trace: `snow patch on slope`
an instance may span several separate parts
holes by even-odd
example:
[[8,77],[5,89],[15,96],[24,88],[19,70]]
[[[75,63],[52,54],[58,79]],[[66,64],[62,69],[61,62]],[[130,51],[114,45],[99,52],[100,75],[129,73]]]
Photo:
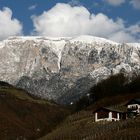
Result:
[[70,41],[73,42],[80,41],[78,42],[87,43],[94,43],[101,44],[108,43],[116,45],[120,44],[113,41],[108,40],[104,38],[97,37],[86,35],[82,35],[71,39]]
[[[120,72],[125,72],[131,75],[133,71],[138,74],[140,70],[140,43],[133,43],[121,44],[102,38],[82,35],[78,37],[65,37],[55,38],[35,36],[17,37],[12,37],[6,40],[0,42],[0,80],[8,82],[12,84],[17,83],[18,87],[23,88],[27,90],[31,93],[35,94],[44,98],[48,98],[57,101],[58,98],[65,97],[65,94],[70,93],[69,97],[70,96],[75,96],[76,93],[78,97],[82,93],[86,93],[88,89],[84,85],[88,84],[88,88],[92,85],[95,84],[101,80],[107,78],[112,74],[116,74]],[[76,91],[72,90],[76,87]],[[83,83],[83,86],[79,84]]]

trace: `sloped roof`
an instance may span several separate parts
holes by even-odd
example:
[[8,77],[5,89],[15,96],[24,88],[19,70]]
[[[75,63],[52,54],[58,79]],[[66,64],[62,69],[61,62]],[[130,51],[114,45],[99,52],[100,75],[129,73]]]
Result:
[[130,104],[134,102],[140,104],[140,98],[134,98],[136,99],[131,99],[126,105]]
[[127,107],[125,106],[114,105],[114,106],[103,107],[106,109],[110,110],[111,111],[123,113],[127,112]]
[[127,112],[127,108],[128,107],[124,106],[115,105],[113,106],[102,107],[93,112],[93,113],[99,111],[101,109],[103,109],[109,111],[122,113],[126,113]]

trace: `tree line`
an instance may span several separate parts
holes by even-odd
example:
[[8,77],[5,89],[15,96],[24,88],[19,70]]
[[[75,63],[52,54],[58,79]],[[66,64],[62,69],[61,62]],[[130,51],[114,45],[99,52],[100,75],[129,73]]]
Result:
[[104,80],[103,80],[95,85],[91,88],[86,96],[82,96],[76,103],[76,107],[79,109],[81,109],[90,105],[96,101],[103,98],[113,96],[124,94],[128,94],[140,92],[140,75],[134,78],[133,76],[131,79],[126,76],[122,73],[118,73],[120,74],[110,76],[110,77]]

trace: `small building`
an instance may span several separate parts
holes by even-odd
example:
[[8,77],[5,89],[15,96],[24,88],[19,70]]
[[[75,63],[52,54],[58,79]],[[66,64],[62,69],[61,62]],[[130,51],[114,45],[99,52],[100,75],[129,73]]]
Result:
[[140,115],[140,99],[133,99],[131,100],[126,104],[128,113],[128,118],[133,118],[137,116],[138,115]]
[[102,107],[98,109],[94,112],[95,116],[95,122],[102,121],[116,121],[123,120],[127,118],[127,108],[122,106],[112,106],[108,107]]

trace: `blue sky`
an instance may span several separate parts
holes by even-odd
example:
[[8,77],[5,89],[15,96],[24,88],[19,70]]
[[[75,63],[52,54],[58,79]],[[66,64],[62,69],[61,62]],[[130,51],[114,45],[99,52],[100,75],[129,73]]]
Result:
[[[140,0],[70,0],[12,0],[0,0],[0,13],[1,11],[0,20],[4,23],[0,23],[0,40],[4,39],[10,36],[17,35],[34,35],[57,36],[75,36],[83,34],[93,35],[108,38],[115,41],[122,42],[140,42]],[[12,14],[9,19],[5,20],[4,16],[8,16],[11,12]],[[81,28],[80,30],[76,29],[80,26]],[[125,36],[123,39],[121,39],[121,36]],[[5,7],[9,8],[4,10],[4,6]],[[77,6],[77,10],[73,8]],[[65,9],[62,11],[61,13],[61,9]],[[60,22],[61,19],[64,22]],[[87,26],[91,26],[88,29]],[[11,32],[9,30],[11,26]],[[79,10],[79,13],[76,12]],[[8,11],[8,13],[5,12]],[[77,17],[79,18],[74,18]]]

